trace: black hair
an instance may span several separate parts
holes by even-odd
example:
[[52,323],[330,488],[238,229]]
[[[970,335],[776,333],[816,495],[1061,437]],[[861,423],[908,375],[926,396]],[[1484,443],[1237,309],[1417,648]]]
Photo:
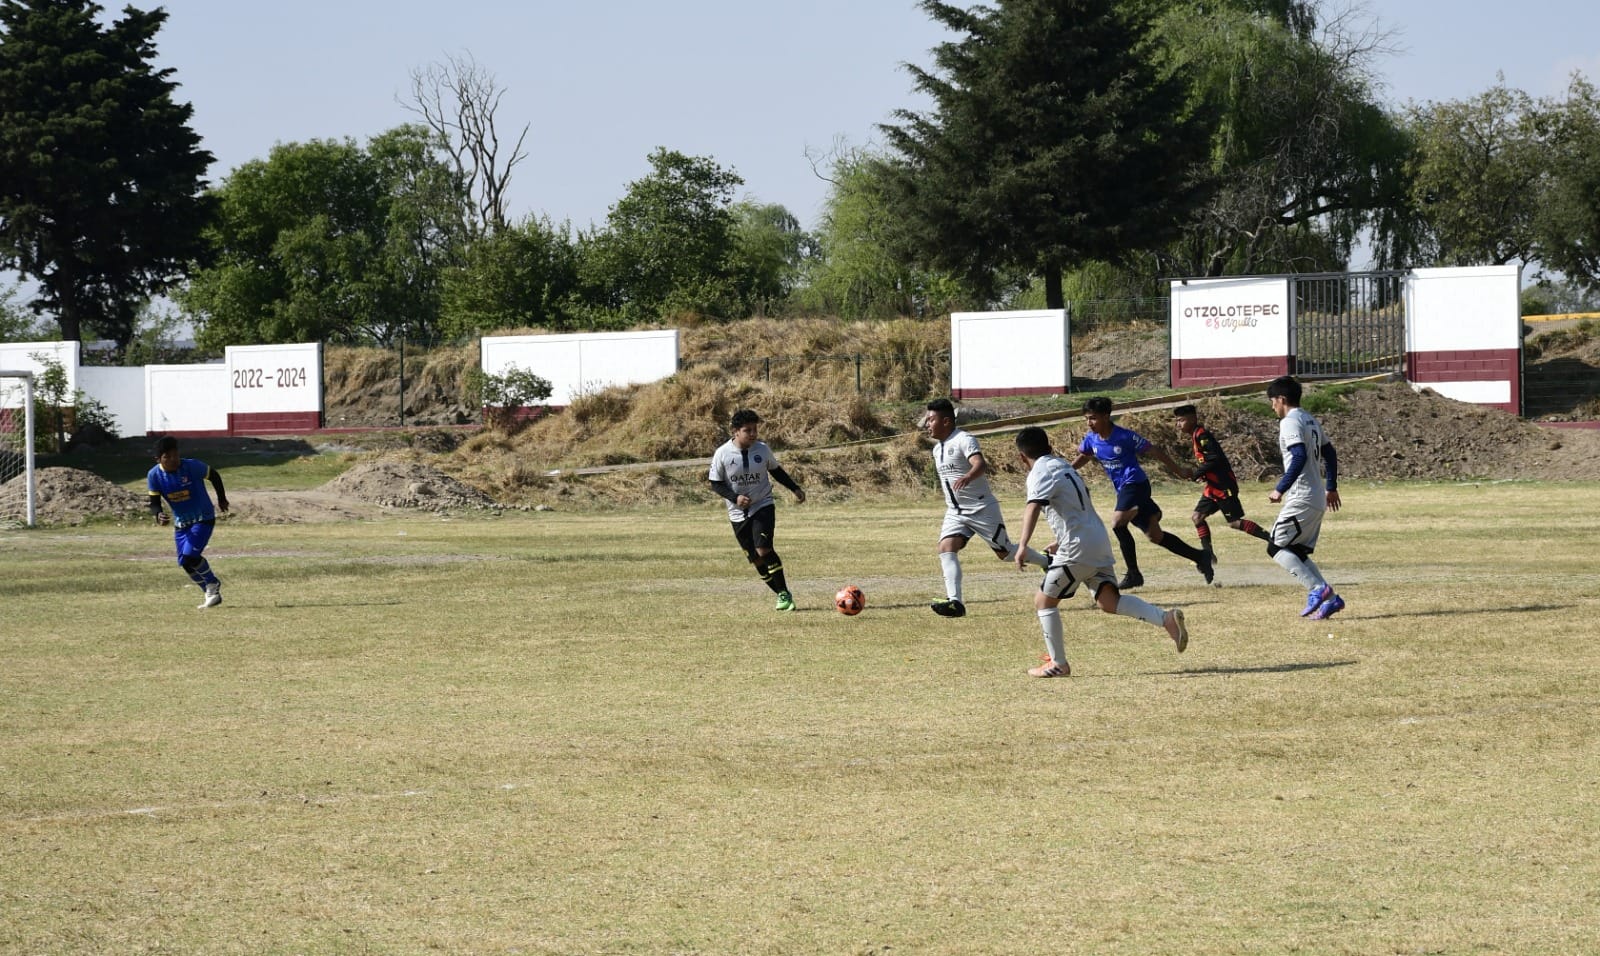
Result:
[[1019,451],[1030,459],[1038,459],[1050,453],[1051,447],[1046,431],[1042,428],[1037,426],[1028,426],[1017,433],[1015,443]]
[[1113,408],[1111,400],[1107,397],[1101,396],[1097,396],[1089,399],[1084,403],[1083,410],[1086,413],[1092,412],[1104,414],[1110,414]]
[[941,398],[930,401],[926,406],[926,409],[940,415],[951,418],[953,421],[956,417],[956,410],[951,400],[947,398]]
[[1281,397],[1291,406],[1300,406],[1303,390],[1302,384],[1292,377],[1287,375],[1276,378],[1269,384],[1266,394],[1269,399]]
[[157,458],[169,451],[177,449],[178,445],[177,439],[174,436],[168,435],[160,438],[153,444],[153,453]]
[[1192,404],[1186,404],[1174,408],[1172,413],[1175,418],[1180,417],[1191,416],[1198,417],[1196,406]]
[[739,409],[734,412],[731,418],[731,426],[732,430],[737,430],[748,424],[760,423],[761,419],[755,411],[750,409]]

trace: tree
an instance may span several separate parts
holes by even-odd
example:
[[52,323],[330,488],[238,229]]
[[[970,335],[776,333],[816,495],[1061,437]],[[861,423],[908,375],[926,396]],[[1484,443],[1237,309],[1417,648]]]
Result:
[[1384,38],[1345,14],[1319,27],[1312,5],[1268,0],[1233,0],[1227,2],[1172,6],[1156,30],[1168,57],[1191,78],[1191,98],[1217,120],[1211,143],[1209,172],[1219,187],[1186,230],[1182,241],[1157,255],[1161,270],[1170,274],[1211,276],[1266,271],[1318,271],[1343,268],[1357,237],[1370,228],[1376,235],[1379,259],[1402,259],[1409,250],[1405,165],[1411,145],[1402,127],[1376,102],[1369,70],[1372,57],[1383,49]]
[[957,271],[979,288],[991,286],[997,270],[1013,267],[1044,278],[1048,307],[1062,307],[1061,273],[1067,266],[1090,259],[1114,260],[1135,249],[1154,247],[1176,238],[1180,222],[1205,195],[1193,173],[1206,154],[1210,123],[1190,108],[1186,81],[1157,68],[1144,5],[1123,0],[1000,0],[995,7],[962,8],[933,0],[922,0],[922,10],[963,37],[934,49],[935,72],[909,66],[917,88],[935,100],[932,113],[896,112],[901,124],[882,127],[897,158],[891,165],[895,205],[909,220],[921,256],[932,265]]
[[1411,165],[1411,199],[1426,226],[1432,261],[1449,265],[1505,264],[1512,261],[1531,262],[1538,254],[1535,217],[1542,206],[1548,167],[1547,118],[1526,93],[1506,87],[1503,81],[1472,99],[1413,106],[1408,117],[1417,149]]
[[782,308],[800,280],[807,259],[815,253],[816,242],[801,226],[797,218],[780,204],[767,204],[746,200],[734,205],[733,247],[730,253],[730,266],[741,302],[753,312],[769,314]]
[[1544,264],[1565,274],[1570,279],[1590,292],[1600,292],[1600,98],[1594,85],[1580,75],[1574,75],[1564,100],[1550,105],[1551,144],[1550,155],[1550,183],[1536,221]]
[[41,341],[50,338],[50,331],[43,327],[36,317],[20,306],[15,301],[20,292],[16,286],[0,287],[0,342],[20,342]]
[[525,326],[559,329],[575,326],[578,317],[575,299],[579,287],[578,252],[566,224],[555,226],[547,219],[530,219],[473,242],[466,250],[462,265],[445,273],[441,330],[448,336],[462,336]]
[[437,326],[440,295],[438,272],[456,258],[459,193],[453,193],[454,175],[429,152],[430,134],[418,127],[402,127],[375,138],[366,151],[350,140],[279,144],[266,158],[241,165],[216,190],[221,214],[208,234],[216,264],[197,272],[179,300],[196,324],[201,345],[214,348],[229,344],[329,340],[391,342],[404,330],[410,338],[431,336]]
[[406,107],[421,116],[443,147],[471,202],[462,207],[462,224],[470,241],[507,227],[506,195],[514,168],[526,157],[523,147],[530,126],[525,124],[508,151],[503,147],[497,125],[497,116],[504,93],[493,74],[480,66],[469,54],[451,57],[412,72],[412,98]]
[[582,262],[588,294],[627,324],[659,320],[664,312],[686,310],[726,317],[739,306],[730,258],[735,246],[735,217],[730,208],[734,191],[744,180],[708,159],[659,148],[649,155],[651,173],[630,184],[624,197],[610,208],[604,228],[585,241]]
[[906,221],[891,208],[891,174],[886,157],[870,149],[847,147],[839,143],[828,156],[828,171],[817,173],[831,184],[817,229],[815,254],[809,259],[798,299],[810,310],[851,319],[891,318],[947,309],[952,300],[966,297],[967,291],[953,275],[920,267]]
[[168,15],[125,7],[122,17],[103,27],[96,21],[103,8],[86,0],[0,0],[0,211],[0,268],[13,269],[39,283],[30,308],[54,313],[64,339],[81,340],[86,329],[127,344],[138,308],[147,298],[166,289],[202,251],[201,232],[211,214],[203,177],[213,158],[189,126],[193,107],[174,101],[173,70],[154,70],[155,36]]

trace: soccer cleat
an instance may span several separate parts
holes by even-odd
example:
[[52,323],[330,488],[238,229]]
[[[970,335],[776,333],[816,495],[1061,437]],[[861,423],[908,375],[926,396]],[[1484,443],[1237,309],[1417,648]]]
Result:
[[1180,609],[1171,609],[1165,616],[1163,624],[1167,632],[1175,644],[1178,653],[1182,653],[1186,650],[1188,643],[1188,633],[1184,617],[1184,612]]
[[1207,585],[1213,584],[1214,580],[1214,559],[1206,555],[1197,566]]
[[202,603],[198,605],[198,609],[206,609],[222,604],[222,598],[219,584],[211,584],[206,586],[205,591],[205,597]]
[[1027,670],[1029,675],[1036,678],[1068,677],[1071,675],[1070,664],[1066,662],[1058,663],[1047,658],[1044,664]]
[[1328,599],[1321,603],[1312,616],[1312,620],[1324,620],[1343,610],[1346,605],[1342,598],[1333,593]]
[[1299,616],[1306,617],[1311,616],[1333,593],[1329,585],[1323,584],[1311,589],[1307,597],[1307,603]]
[[796,607],[790,592],[786,591],[778,592],[775,608],[778,611],[793,611]]
[[951,599],[943,602],[938,602],[930,605],[933,612],[942,617],[956,618],[963,617],[966,613],[964,605],[960,600]]
[[1143,586],[1145,583],[1141,573],[1136,571],[1129,571],[1117,585],[1119,591],[1124,591]]

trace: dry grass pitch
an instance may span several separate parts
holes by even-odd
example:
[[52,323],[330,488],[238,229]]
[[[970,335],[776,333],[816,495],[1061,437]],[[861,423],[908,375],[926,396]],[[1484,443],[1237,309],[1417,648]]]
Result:
[[[219,528],[211,553],[227,603],[204,614],[171,558],[169,535],[151,526],[0,533],[0,951],[19,953],[1575,953],[1600,951],[1600,713],[1599,491],[1593,484],[1350,485],[1317,555],[1350,606],[1327,624],[1300,620],[1301,592],[1244,536],[1218,528],[1220,590],[1159,549],[1143,548],[1147,601],[1186,609],[1194,641],[1180,658],[1160,631],[1072,602],[1064,614],[1074,678],[1039,682],[1023,675],[1043,651],[1025,577],[974,547],[965,554],[970,616],[938,619],[937,502],[779,505],[779,545],[803,610],[777,615],[715,508]],[[847,582],[866,588],[867,612],[848,619],[830,609],[833,591]],[[1177,513],[1191,491],[1157,492]]]

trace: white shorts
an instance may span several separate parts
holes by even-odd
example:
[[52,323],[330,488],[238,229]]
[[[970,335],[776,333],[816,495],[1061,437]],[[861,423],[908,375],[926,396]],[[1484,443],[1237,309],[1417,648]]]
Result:
[[1111,567],[1099,567],[1084,565],[1053,565],[1046,574],[1040,589],[1046,596],[1055,599],[1072,598],[1080,585],[1084,585],[1091,600],[1096,599],[1102,584],[1115,584],[1115,569]]
[[1299,547],[1308,552],[1314,551],[1320,533],[1320,529],[1326,510],[1322,508],[1314,508],[1301,504],[1285,505],[1273,524],[1270,534],[1272,543],[1280,548]]
[[961,512],[947,510],[940,534],[940,540],[951,537],[980,538],[994,550],[1010,552],[1013,547],[1006,532],[1000,506],[996,499],[989,497],[979,507]]

